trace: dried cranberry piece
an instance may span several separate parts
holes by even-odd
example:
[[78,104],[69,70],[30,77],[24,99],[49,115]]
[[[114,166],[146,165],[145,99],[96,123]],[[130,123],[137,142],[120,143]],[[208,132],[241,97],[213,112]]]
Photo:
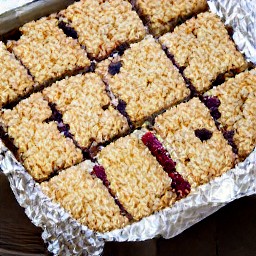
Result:
[[114,62],[110,63],[108,70],[108,71],[111,75],[115,75],[115,74],[119,73],[122,66],[122,64],[119,60],[119,62]]
[[202,142],[210,139],[211,138],[213,133],[210,131],[204,128],[202,129],[196,129],[195,132],[195,136],[199,138]]

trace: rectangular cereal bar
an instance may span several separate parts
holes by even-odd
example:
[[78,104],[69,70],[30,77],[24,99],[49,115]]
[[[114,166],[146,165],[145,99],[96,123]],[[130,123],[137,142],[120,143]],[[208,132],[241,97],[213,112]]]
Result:
[[204,105],[198,98],[194,98],[186,103],[182,103],[177,106],[172,108],[156,118],[154,128],[158,135],[169,145],[171,157],[177,164],[176,169],[184,178],[188,180],[193,187],[209,182],[213,178],[219,176],[233,167],[234,162],[234,158],[232,150],[223,136],[221,132],[217,129],[208,109]]
[[114,229],[121,228],[128,223],[128,219],[124,216],[121,215],[118,205],[116,205],[114,200],[109,193],[107,188],[103,185],[101,180],[92,176],[89,172],[92,168],[92,162],[86,161],[60,172],[58,175],[52,178],[47,182],[42,182],[41,187],[44,193],[56,202],[60,204],[64,209],[70,213],[72,217],[78,220],[82,224],[87,226],[92,230],[102,232],[106,232]]
[[88,73],[87,74],[70,77],[57,82],[43,91],[44,96],[52,103],[56,105],[57,110],[60,111],[63,116],[63,122],[69,125],[71,133],[80,146],[87,149],[93,142],[97,144],[106,142],[115,137],[124,134],[129,128],[126,118],[111,106],[110,101],[105,89],[105,85],[98,74]]
[[12,50],[18,59],[20,59],[24,66],[28,68],[35,81],[41,84],[47,83],[49,81],[54,80],[62,76],[74,72],[72,71],[82,70],[90,66],[90,62],[85,51],[83,50],[75,39],[66,36],[62,30],[58,26],[58,20],[53,16],[42,18],[36,21],[29,22],[20,28],[22,35],[18,41],[10,41],[7,46]]
[[[233,139],[233,142],[237,148],[237,153],[241,159],[245,159],[256,145],[256,69],[242,73],[238,75],[234,78],[230,78],[227,82],[205,93],[205,97],[206,104],[210,109],[217,122],[219,122],[227,137],[227,139]],[[218,103],[214,110],[213,100],[218,101]],[[219,115],[214,114],[218,110]]]
[[221,75],[232,75],[232,72],[238,73],[244,70],[248,66],[242,54],[237,50],[224,25],[216,15],[208,12],[198,14],[197,18],[192,18],[185,23],[175,28],[174,32],[166,34],[160,38],[160,41],[163,46],[167,48],[168,52],[173,56],[175,61],[180,68],[184,69],[184,76],[190,81],[197,91],[201,93],[209,89],[214,81]]
[[139,135],[135,132],[128,136],[120,138],[106,147],[99,153],[98,158],[99,163],[104,167],[109,186],[113,193],[132,217],[134,220],[138,220],[153,213],[154,212],[172,204],[176,197],[174,193],[171,190],[171,179],[154,157],[152,155],[147,147],[143,143]]
[[123,44],[127,44],[141,40],[145,35],[145,29],[142,22],[139,18],[135,11],[133,11],[130,3],[123,0],[111,0],[107,1],[101,0],[96,0],[92,1],[88,0],[82,0],[71,5],[66,9],[59,13],[67,19],[78,34],[78,40],[86,49],[88,53],[92,58],[101,59],[105,58],[115,49]]
[[154,34],[155,36],[159,36],[173,29],[177,23],[201,12],[206,10],[208,6],[206,0],[174,0],[176,1],[168,0],[163,0],[159,1],[153,0],[132,0],[141,17],[145,20],[146,23],[149,27],[150,32]]
[[32,78],[27,71],[15,57],[14,55],[9,52],[3,42],[0,42],[0,64],[1,62],[0,71],[0,108],[5,105],[16,101],[21,97],[33,90],[35,84]]
[[180,102],[189,96],[190,92],[185,83],[181,75],[171,61],[165,54],[160,45],[154,40],[151,35],[140,42],[135,44],[132,44],[130,49],[127,49],[121,57],[117,57],[110,61],[110,59],[106,60],[99,64],[96,70],[104,79],[108,84],[110,89],[117,98],[123,101],[126,105],[125,110],[134,125],[139,126],[149,117],[167,108]]
[[15,146],[18,150],[18,156],[23,163],[27,171],[32,175],[34,179],[40,181],[48,178],[52,173],[61,169],[69,167],[77,163],[82,161],[82,154],[80,150],[76,148],[71,139],[64,137],[59,131],[55,122],[47,122],[45,121],[51,117],[52,113],[47,101],[44,100],[41,93],[31,94],[29,98],[22,101],[16,106],[12,110],[8,109],[4,109],[0,114],[0,125],[3,126],[10,139],[12,139]]

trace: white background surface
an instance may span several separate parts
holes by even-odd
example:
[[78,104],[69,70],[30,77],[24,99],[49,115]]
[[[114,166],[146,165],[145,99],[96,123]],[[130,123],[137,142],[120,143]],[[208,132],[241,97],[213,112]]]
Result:
[[33,0],[0,0],[0,15],[5,12],[9,11],[10,10],[18,7],[28,3],[33,2]]

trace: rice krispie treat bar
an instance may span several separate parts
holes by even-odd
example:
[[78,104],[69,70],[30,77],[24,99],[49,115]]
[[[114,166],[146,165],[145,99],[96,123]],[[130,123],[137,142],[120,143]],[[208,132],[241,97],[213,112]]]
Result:
[[109,193],[107,188],[103,185],[101,180],[91,175],[90,174],[92,162],[86,161],[60,172],[58,175],[52,178],[47,182],[42,182],[41,187],[44,193],[56,202],[58,203],[76,219],[82,224],[87,226],[92,230],[102,232],[106,232],[115,229],[121,228],[128,223],[128,219],[124,216],[121,215],[118,205],[116,205],[114,200]]
[[[223,84],[214,88],[206,93],[204,98],[214,117],[220,124],[220,128],[224,129],[224,136],[226,135],[228,140],[232,139],[238,151],[237,153],[242,160],[246,158],[256,145],[256,69],[244,72],[229,80]],[[217,102],[216,108],[214,110],[214,103]],[[217,110],[220,115],[215,115]]]
[[170,147],[170,154],[172,158],[176,163],[176,169],[183,177],[189,181],[192,187],[194,187],[208,182],[213,178],[219,176],[233,167],[234,162],[234,158],[232,150],[223,136],[221,132],[217,129],[208,109],[204,105],[198,98],[194,98],[186,103],[182,103],[177,106],[172,108],[156,118],[154,128],[157,133]]
[[27,71],[15,57],[15,56],[8,51],[4,43],[0,42],[0,99],[0,108],[5,105],[9,103],[13,102],[17,100],[28,93],[33,90],[35,84],[32,78]]
[[169,0],[162,0],[158,1],[152,0],[132,0],[134,3],[136,8],[141,16],[149,27],[150,32],[154,34],[155,36],[159,36],[173,29],[180,20],[184,20],[203,11],[207,10],[208,6],[206,0],[177,0],[173,1]]
[[27,171],[32,175],[34,179],[40,181],[48,178],[52,173],[61,169],[69,167],[77,163],[82,161],[83,156],[80,150],[76,148],[71,139],[64,137],[59,131],[55,122],[44,122],[51,117],[52,113],[47,101],[44,100],[41,93],[31,94],[29,98],[22,101],[15,107],[12,110],[8,109],[4,109],[0,114],[0,125],[3,127],[18,150],[18,156],[23,163]]
[[134,126],[140,126],[146,119],[162,110],[180,102],[189,96],[190,92],[185,83],[181,75],[165,54],[160,45],[156,42],[152,36],[149,36],[137,44],[131,44],[131,48],[126,50],[122,56],[104,61],[97,66],[96,72],[100,74],[109,86],[110,89],[117,98],[123,101],[126,106],[125,110]]
[[161,37],[160,41],[163,46],[167,48],[169,54],[173,56],[176,63],[181,69],[184,69],[184,75],[192,84],[198,92],[203,92],[210,88],[213,82],[221,75],[233,76],[232,72],[238,73],[244,70],[248,66],[243,56],[236,48],[233,42],[230,38],[224,25],[216,15],[208,12],[198,14],[197,18],[192,18],[185,23],[175,28],[173,33],[168,33]]
[[145,29],[142,22],[139,18],[135,11],[132,10],[132,6],[128,1],[118,0],[111,0],[107,1],[103,0],[96,0],[92,1],[88,0],[82,0],[71,5],[66,9],[59,13],[67,19],[78,34],[78,40],[84,47],[85,45],[87,51],[92,58],[101,59],[105,58],[115,49],[123,44],[124,44],[140,41],[145,35]]
[[90,65],[90,62],[85,51],[80,46],[77,41],[70,37],[67,37],[64,33],[58,26],[58,20],[53,16],[41,18],[37,21],[33,21],[26,24],[20,28],[22,35],[18,41],[10,41],[7,45],[21,61],[26,68],[28,68],[35,81],[41,84],[45,84],[49,81],[54,80],[66,74],[72,73],[74,71],[87,69]]
[[71,133],[80,146],[87,149],[93,142],[97,144],[105,142],[128,131],[129,127],[126,118],[111,106],[110,101],[105,89],[105,85],[101,79],[100,76],[94,73],[86,73],[88,74],[70,77],[57,82],[43,91],[44,96],[52,103],[56,104],[56,108],[60,111],[63,116],[63,122],[69,125]]
[[116,195],[118,199],[126,210],[130,213],[134,220],[138,220],[172,204],[175,200],[176,196],[171,190],[171,179],[154,157],[151,154],[148,148],[143,143],[139,135],[135,132],[128,136],[120,138],[106,147],[99,153],[98,158],[99,163],[104,167],[107,179],[109,183],[110,190]]

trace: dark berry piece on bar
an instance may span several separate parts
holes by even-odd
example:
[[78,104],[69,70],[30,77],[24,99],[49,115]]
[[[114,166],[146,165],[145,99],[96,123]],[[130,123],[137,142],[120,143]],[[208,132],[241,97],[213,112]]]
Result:
[[189,182],[183,179],[183,178],[179,173],[175,171],[176,172],[169,173],[169,177],[171,177],[172,181],[171,185],[172,189],[174,189],[178,197],[178,198],[182,198],[186,196],[190,193],[191,189],[191,186]]
[[176,163],[172,160],[168,152],[163,146],[161,142],[150,132],[148,132],[142,136],[142,141],[148,148],[153,156],[155,156],[160,165],[163,167],[164,171],[168,173],[168,176],[172,178],[171,187],[175,191],[179,199],[186,196],[190,193],[191,187],[188,181],[184,180],[182,176],[177,172],[175,167]]
[[127,106],[126,102],[122,101],[124,100],[119,100],[118,102],[117,109],[121,114],[125,116],[127,114],[126,111],[126,104]]
[[91,62],[91,64],[88,70],[88,72],[95,72],[96,67],[96,63],[95,62]]
[[212,137],[212,132],[204,128],[203,129],[199,129],[195,130],[195,136],[199,138],[202,142],[208,140]]
[[111,75],[115,75],[115,74],[119,73],[122,66],[122,64],[119,60],[119,62],[114,62],[110,63],[108,70],[108,71]]
[[219,112],[218,107],[219,107],[221,103],[219,99],[217,98],[219,97],[213,96],[204,96],[203,99],[203,101],[206,106],[210,111],[211,116],[216,120],[220,118],[221,117],[221,113]]
[[64,33],[68,36],[73,38],[74,39],[78,39],[78,35],[76,31],[66,23],[62,21],[60,21],[58,25],[60,29],[62,29]]
[[164,169],[168,174],[171,172],[175,171],[175,162],[171,159],[169,154],[167,150],[163,147],[162,143],[150,132],[148,132],[142,136],[142,141],[148,148],[152,154],[152,155],[156,157],[157,161],[162,165]]
[[133,219],[132,215],[128,213],[124,207],[119,200],[115,198],[115,200],[114,198],[115,202],[118,206],[122,215],[126,216],[130,221]]
[[222,132],[224,137],[228,142],[228,144],[232,147],[232,151],[236,154],[238,154],[238,149],[234,141],[234,137],[233,139],[235,133],[234,132],[233,130],[229,131],[223,130]]
[[103,166],[95,165],[93,168],[93,170],[91,174],[94,175],[103,181],[103,183],[107,188],[109,185],[109,181],[107,180],[107,176],[105,170]]
[[219,119],[221,116],[221,114],[218,109],[212,108],[214,109],[210,110],[211,115],[213,118],[215,120]]
[[204,96],[203,99],[204,102],[208,109],[209,108],[210,110],[214,108],[218,108],[219,107],[221,103],[219,99],[217,98],[219,97],[213,96]]

